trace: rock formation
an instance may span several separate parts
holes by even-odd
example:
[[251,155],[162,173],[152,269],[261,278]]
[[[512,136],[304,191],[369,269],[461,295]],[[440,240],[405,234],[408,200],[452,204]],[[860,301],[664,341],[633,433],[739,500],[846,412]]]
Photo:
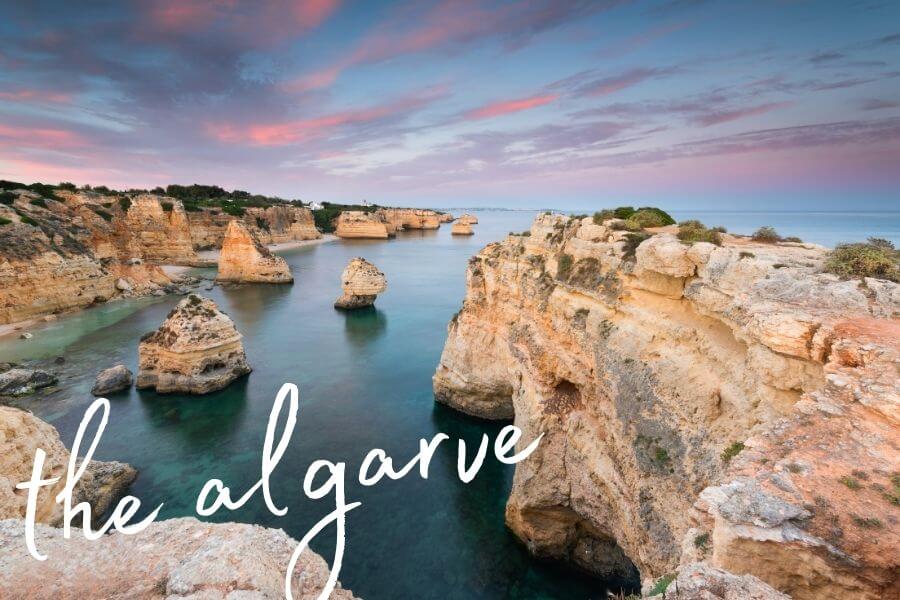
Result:
[[474,216],[467,213],[460,216],[457,220],[459,223],[471,225],[478,224],[478,219]]
[[207,207],[187,213],[193,245],[196,249],[222,248],[227,227],[230,222],[237,220],[243,223],[250,232],[262,243],[267,245],[295,241],[318,239],[322,234],[316,229],[312,213],[308,208],[292,205],[275,205],[267,207],[251,207],[245,209],[243,216],[239,217],[224,212],[219,208]]
[[[282,531],[253,525],[233,523],[203,523],[190,517],[155,522],[135,536],[113,533],[91,542],[76,532],[68,540],[63,538],[62,530],[44,526],[36,527],[36,546],[49,557],[47,561],[36,561],[25,549],[22,522],[15,520],[0,521],[0,547],[8,549],[0,554],[0,597],[65,600],[79,600],[84,598],[201,599],[208,600],[271,599],[284,598],[284,573],[298,542]],[[298,600],[316,600],[329,576],[329,567],[322,557],[307,549],[301,554],[291,578],[292,597]],[[331,600],[353,600],[353,594],[338,585],[330,596]]]
[[627,573],[633,562],[647,586],[678,570],[684,578],[693,563],[739,575],[749,574],[797,600],[829,597],[865,600],[898,596],[898,546],[898,392],[897,363],[900,358],[900,286],[880,280],[844,281],[820,272],[826,252],[822,247],[767,245],[727,236],[721,247],[706,243],[685,244],[666,232],[648,237],[558,215],[537,216],[529,236],[514,236],[488,246],[470,261],[464,307],[454,320],[433,382],[437,399],[470,414],[492,418],[514,418],[526,442],[544,433],[539,449],[517,467],[506,513],[507,524],[536,555],[566,560],[600,574]]
[[452,225],[451,230],[451,235],[474,235],[474,230],[470,224],[461,222],[457,222]]
[[222,389],[237,378],[250,372],[241,341],[242,336],[237,332],[231,319],[219,310],[212,300],[191,294],[177,304],[160,328],[144,336],[139,346],[139,370],[136,384],[138,388],[155,388],[157,392],[203,394]]
[[182,264],[191,265],[198,259],[192,245],[188,220],[182,204],[179,200],[147,194],[141,194],[131,199],[131,204],[124,218],[124,226],[134,235],[134,242],[140,249],[142,258],[146,261],[158,264]]
[[39,389],[51,386],[56,384],[58,380],[56,376],[48,372],[16,367],[1,371],[0,374],[0,396],[21,396],[33,394]]
[[335,235],[341,238],[350,239],[354,238],[373,239],[387,239],[390,233],[396,231],[392,226],[389,232],[389,226],[381,215],[359,211],[343,211],[336,220]]
[[[37,522],[55,526],[60,525],[62,520],[62,505],[55,501],[55,497],[65,487],[67,467],[70,456],[55,428],[23,410],[0,405],[0,519],[21,519],[25,517],[27,495],[14,488],[18,483],[30,480],[36,451],[40,447],[46,454],[43,478],[62,477],[55,485],[42,487],[38,494],[35,514]],[[135,478],[137,473],[131,466],[122,463],[91,461],[88,468],[74,488],[73,504],[84,501],[91,504],[93,517],[99,517],[124,493]],[[19,554],[7,551],[0,553],[0,561]],[[7,569],[0,569],[5,575],[0,580],[15,583],[14,579],[10,580]],[[20,552],[22,556],[35,562],[26,552]],[[0,597],[15,597],[1,592]],[[20,521],[17,526],[21,532],[22,526]]]
[[351,260],[343,272],[341,281],[343,293],[336,301],[334,307],[342,309],[354,309],[372,306],[378,294],[386,290],[386,277],[375,266],[363,258],[358,257]]
[[415,229],[424,230],[439,229],[441,222],[441,215],[432,210],[424,209],[396,208],[389,208],[387,209],[379,209],[378,214],[387,222],[393,225],[395,230],[411,230]]
[[449,223],[454,222],[455,218],[450,212],[439,213],[440,221],[442,223]]
[[217,281],[253,283],[292,283],[293,279],[290,269],[285,260],[269,251],[247,228],[242,222],[235,220],[229,223],[218,262]]
[[128,368],[123,365],[119,364],[100,372],[95,379],[95,383],[91,390],[91,394],[95,396],[101,396],[124,390],[130,388],[133,383],[133,374]]

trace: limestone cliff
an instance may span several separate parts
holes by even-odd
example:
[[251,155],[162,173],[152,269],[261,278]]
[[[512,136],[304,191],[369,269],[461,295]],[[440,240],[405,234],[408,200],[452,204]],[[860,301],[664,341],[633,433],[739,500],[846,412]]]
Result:
[[[41,448],[46,454],[42,478],[61,477],[55,485],[42,488],[38,495],[35,515],[37,522],[57,526],[62,522],[62,505],[55,501],[55,496],[65,488],[67,467],[70,455],[60,439],[56,429],[26,411],[6,406],[0,406],[0,519],[25,518],[27,495],[14,487],[19,483],[30,480],[36,451]],[[93,515],[98,517],[124,494],[137,475],[133,468],[123,463],[92,461],[74,489],[73,504],[84,501],[91,503]]]
[[[0,597],[57,600],[79,600],[87,598],[200,599],[208,600],[271,599],[284,598],[284,575],[297,542],[281,530],[236,523],[202,523],[191,517],[154,522],[146,530],[134,535],[112,533],[92,542],[77,533],[64,540],[61,530],[39,525],[35,533],[37,547],[49,557],[46,561],[37,561],[29,555],[25,545],[22,522],[15,520],[0,521],[0,573]],[[307,548],[300,557],[291,578],[291,596],[298,600],[316,600],[329,577],[329,567],[322,557]],[[329,597],[333,600],[354,600],[352,593],[338,585]]]
[[149,194],[141,194],[131,199],[131,204],[123,221],[124,226],[134,236],[134,242],[140,249],[142,257],[145,261],[160,264],[193,264],[198,260],[193,248],[187,215],[180,201]]
[[229,222],[241,221],[253,235],[264,245],[315,239],[321,238],[321,233],[316,229],[312,213],[308,208],[286,204],[266,207],[256,207],[246,208],[242,217],[230,215],[217,208],[205,208],[187,213],[193,246],[197,249],[221,248]]
[[488,246],[470,261],[464,307],[449,325],[449,337],[433,380],[437,399],[470,414],[491,418],[514,418],[527,440],[545,434],[537,451],[517,467],[506,515],[508,525],[536,555],[564,559],[602,575],[626,574],[634,563],[646,583],[698,561],[737,574],[751,574],[794,598],[897,598],[898,498],[898,359],[900,355],[900,286],[880,280],[844,281],[820,272],[826,250],[818,246],[757,244],[727,235],[721,248],[707,243],[684,244],[668,233],[634,234],[557,214],[537,217],[528,236],[514,236]]
[[191,294],[176,305],[160,328],[144,336],[139,345],[139,371],[136,382],[138,388],[154,388],[161,393],[179,392],[197,394],[204,394],[224,388],[237,378],[250,372],[241,340],[242,336],[237,332],[231,319],[219,310],[212,300]]
[[242,222],[236,220],[229,223],[218,262],[217,281],[253,283],[289,283],[294,281],[291,272],[285,260],[269,251],[247,228]]
[[395,226],[386,222],[383,216],[375,213],[368,213],[361,211],[343,211],[337,218],[335,226],[335,234],[341,238],[387,239],[392,234],[396,232]]
[[441,215],[432,210],[424,209],[396,208],[390,208],[386,209],[379,209],[378,213],[387,222],[392,224],[395,230],[412,229],[428,230],[440,228],[441,221]]
[[358,257],[351,260],[343,272],[341,279],[343,293],[336,301],[334,307],[344,309],[353,309],[367,307],[373,305],[379,293],[384,292],[387,284],[385,276],[374,265],[363,258]]

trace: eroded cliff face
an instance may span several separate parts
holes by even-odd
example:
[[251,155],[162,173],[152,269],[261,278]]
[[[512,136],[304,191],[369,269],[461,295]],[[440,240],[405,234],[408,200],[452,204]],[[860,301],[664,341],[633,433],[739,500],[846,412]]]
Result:
[[[60,478],[56,484],[44,487],[38,492],[35,516],[36,522],[54,526],[62,525],[63,506],[55,501],[56,495],[64,489],[67,481],[67,470],[70,454],[63,444],[56,429],[28,412],[7,406],[0,406],[0,519],[25,519],[27,495],[14,487],[19,483],[30,480],[36,451],[41,448],[46,454],[42,478],[47,479],[54,477]],[[73,505],[79,502],[89,502],[94,518],[103,514],[126,490],[138,474],[132,467],[124,463],[92,461],[74,489]]]
[[795,598],[885,598],[898,592],[896,576],[898,537],[898,359],[900,286],[880,280],[844,281],[819,273],[826,250],[812,245],[763,245],[726,235],[722,248],[705,243],[685,244],[663,230],[645,241],[591,222],[544,214],[535,220],[529,236],[513,236],[487,247],[470,261],[464,309],[454,318],[434,381],[436,398],[466,413],[489,418],[514,418],[527,440],[545,434],[537,451],[517,468],[506,514],[508,524],[536,555],[564,559],[603,576],[628,574],[633,561],[645,583],[699,561],[736,574],[751,574]]
[[442,216],[435,211],[426,209],[392,208],[378,210],[377,211],[383,218],[393,226],[394,230],[413,229],[427,230],[438,229],[442,221]]
[[205,208],[201,210],[187,213],[193,246],[197,249],[221,248],[228,224],[236,220],[241,222],[264,244],[272,244],[315,239],[321,238],[321,233],[316,229],[312,212],[307,208],[289,205],[275,205],[263,208],[259,207],[247,208],[242,217],[230,215],[217,208]]
[[293,279],[290,269],[285,260],[269,251],[240,221],[232,221],[228,226],[218,263],[217,281],[256,283],[292,283]]
[[376,213],[368,213],[360,211],[342,211],[337,219],[335,226],[335,233],[338,237],[350,239],[356,238],[365,239],[385,239],[396,233],[396,227],[384,219],[383,215]]

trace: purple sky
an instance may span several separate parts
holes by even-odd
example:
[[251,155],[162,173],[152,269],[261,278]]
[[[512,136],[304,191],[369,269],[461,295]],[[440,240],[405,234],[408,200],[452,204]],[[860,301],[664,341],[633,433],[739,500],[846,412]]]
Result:
[[413,2],[162,0],[78,3],[0,0],[0,178],[27,181],[90,183],[122,188],[196,182],[308,200],[369,201],[389,204],[585,208],[624,203],[651,203],[669,208],[900,209],[900,2],[871,0],[820,2],[797,0],[722,1],[664,0],[655,2],[534,0],[527,2],[472,0]]

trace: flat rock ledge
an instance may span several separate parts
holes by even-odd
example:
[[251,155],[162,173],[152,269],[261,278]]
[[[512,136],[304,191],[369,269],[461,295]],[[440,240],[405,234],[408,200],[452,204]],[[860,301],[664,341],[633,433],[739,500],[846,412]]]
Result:
[[203,394],[222,389],[239,377],[251,372],[241,341],[242,337],[229,317],[211,300],[192,293],[177,304],[159,329],[144,336],[139,346],[139,370],[136,385],[139,389],[152,388],[161,393],[180,393]]
[[[133,535],[111,534],[90,542],[76,531],[69,540],[63,538],[61,529],[38,525],[35,534],[37,548],[49,558],[41,563],[30,556],[25,546],[23,521],[18,519],[0,520],[0,597],[57,600],[96,598],[116,598],[218,600],[278,599],[284,597],[284,574],[297,542],[282,531],[254,525],[231,523],[209,524],[189,517],[156,522],[140,533]],[[299,559],[291,580],[293,598],[300,600],[315,600],[329,577],[329,567],[323,558],[307,549]],[[338,586],[329,597],[333,600],[353,600],[353,593]]]

